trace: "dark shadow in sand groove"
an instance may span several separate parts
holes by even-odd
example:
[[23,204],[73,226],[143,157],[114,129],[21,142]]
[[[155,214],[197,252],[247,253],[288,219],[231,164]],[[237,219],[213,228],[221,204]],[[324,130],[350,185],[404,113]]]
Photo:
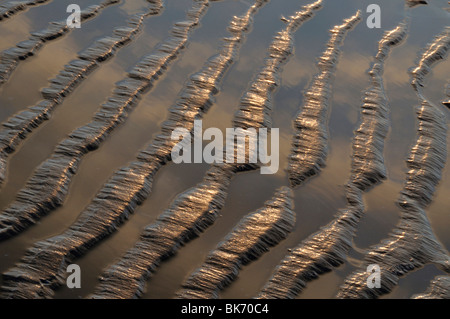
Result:
[[445,90],[446,92],[446,94],[447,98],[441,103],[444,105],[449,108],[450,108],[450,83],[448,83]]
[[428,1],[426,0],[405,0],[407,6],[411,8],[419,5],[428,5]]

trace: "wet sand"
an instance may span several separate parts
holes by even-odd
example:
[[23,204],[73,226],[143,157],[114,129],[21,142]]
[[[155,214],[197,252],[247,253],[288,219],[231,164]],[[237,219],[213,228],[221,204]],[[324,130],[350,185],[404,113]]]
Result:
[[[2,127],[4,179],[0,191],[1,215],[1,234],[9,234],[0,241],[0,272],[5,274],[0,282],[6,297],[47,296],[57,298],[85,298],[95,293],[101,276],[138,242],[145,228],[158,222],[184,192],[203,183],[211,167],[207,164],[174,164],[167,160],[167,148],[154,147],[165,141],[159,135],[174,125],[166,122],[180,104],[179,99],[189,93],[190,77],[195,90],[208,89],[207,100],[190,105],[200,108],[204,128],[215,127],[224,130],[249,119],[237,120],[236,114],[265,64],[274,36],[288,25],[280,17],[288,18],[312,1],[269,1],[253,12],[249,26],[233,55],[233,60],[211,81],[214,71],[205,78],[193,78],[224,46],[224,38],[237,35],[226,29],[233,17],[245,14],[256,1],[205,1],[192,27],[185,24],[189,19],[188,11],[202,5],[202,1],[160,1],[163,6],[142,20],[136,33],[112,52],[108,46],[94,52],[85,50],[113,34],[115,28],[129,25],[132,15],[144,14],[158,2],[124,1],[106,7],[83,23],[81,27],[45,43],[31,56],[19,61],[11,74],[0,86],[0,122],[15,124]],[[426,232],[410,235],[416,239],[435,237],[444,251],[450,247],[449,191],[448,146],[448,108],[441,103],[447,100],[449,60],[439,61],[424,78],[420,92],[427,102],[419,100],[407,71],[420,65],[422,53],[449,24],[448,1],[434,1],[408,9],[402,0],[382,4],[382,29],[368,29],[365,22],[368,1],[347,0],[342,3],[324,0],[320,9],[292,33],[292,53],[278,73],[279,83],[270,96],[270,108],[260,110],[268,120],[253,112],[255,123],[280,129],[280,169],[276,175],[261,175],[258,169],[238,173],[226,182],[226,197],[215,212],[218,217],[170,257],[158,262],[158,269],[140,285],[142,298],[174,298],[193,273],[204,266],[209,256],[245,216],[262,208],[280,187],[291,186],[296,223],[286,236],[239,270],[239,275],[217,295],[224,298],[251,298],[259,295],[289,252],[334,220],[337,213],[349,207],[349,184],[360,186],[364,193],[358,195],[363,212],[340,262],[329,267],[331,271],[308,283],[301,292],[288,296],[295,298],[334,298],[351,289],[348,284],[361,269],[365,254],[390,236],[408,212],[417,211],[430,222]],[[293,137],[299,133],[294,121],[308,103],[307,94],[319,73],[317,58],[323,54],[333,28],[360,9],[362,21],[346,34],[329,83],[329,96],[322,125],[326,133],[327,151],[315,174],[306,174],[299,185],[290,183]],[[61,0],[28,7],[0,21],[0,51],[12,48],[35,32],[47,28],[48,22],[64,20],[69,1]],[[388,129],[362,117],[363,97],[374,81],[369,75],[384,32],[395,29],[409,15],[406,38],[392,48],[383,62],[382,82]],[[433,189],[426,186],[427,194],[416,193],[414,170],[421,161],[406,163],[420,140],[420,118],[415,111],[421,107],[426,109],[431,105],[439,111],[441,133],[437,134],[442,148],[426,166],[432,173]],[[409,298],[428,289],[431,294],[447,283],[445,278],[432,283],[437,276],[444,275],[441,258],[420,259],[413,272],[405,274],[384,298]],[[54,290],[38,288],[33,296],[33,280],[65,274],[61,265],[53,265],[62,254],[82,268],[82,288],[70,290],[63,285]],[[170,29],[189,28],[178,53],[171,55],[169,63],[156,71],[158,79],[144,65],[155,67],[161,60],[144,60],[147,56],[158,53],[158,43],[173,43]],[[360,126],[363,134],[383,140],[383,147],[375,142],[378,162],[371,164],[370,157],[355,168],[354,157],[355,132]],[[95,61],[96,67],[84,74],[85,64],[73,80],[51,84],[70,61]],[[110,110],[121,120],[101,127],[93,122],[100,115],[112,119],[104,110]],[[406,190],[406,197],[427,204],[399,206],[399,197]],[[14,283],[16,278],[34,277],[30,286]],[[439,249],[433,244],[424,248],[426,254],[435,256]],[[83,9],[101,1],[77,1]],[[41,271],[29,272],[30,263],[38,263]],[[34,114],[24,113],[12,122],[12,117],[30,108]],[[46,259],[37,253],[36,248],[49,252]],[[122,113],[118,113],[131,99],[136,99]],[[57,99],[56,106],[40,103]],[[175,117],[188,125],[187,117]],[[424,134],[436,128],[434,121]],[[108,107],[108,96],[116,101]],[[365,175],[366,167],[375,168]]]

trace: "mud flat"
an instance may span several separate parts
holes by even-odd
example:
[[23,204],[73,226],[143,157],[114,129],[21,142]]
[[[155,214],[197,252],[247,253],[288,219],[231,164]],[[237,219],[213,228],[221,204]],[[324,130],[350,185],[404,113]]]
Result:
[[[64,19],[63,21],[51,22],[46,29],[31,33],[31,36],[26,40],[20,42],[14,47],[0,52],[0,86],[7,82],[19,63],[22,61],[27,59],[31,56],[36,55],[39,50],[48,42],[61,37],[71,32],[73,30],[68,27],[67,23]],[[114,4],[118,4],[121,0],[105,0],[100,4],[91,6],[81,11],[80,20],[81,23],[89,19],[95,18],[105,8]]]
[[393,46],[400,44],[406,38],[408,31],[408,22],[402,22],[398,27],[385,33],[378,45],[378,51],[374,59],[374,63],[369,73],[372,85],[365,91],[361,108],[360,123],[358,129],[354,132],[351,176],[346,187],[347,207],[339,211],[333,221],[305,240],[288,254],[277,267],[270,279],[259,294],[257,298],[294,298],[306,287],[307,283],[343,264],[354,239],[360,219],[364,213],[363,193],[383,180],[386,176],[383,153],[385,140],[389,129],[389,106],[382,77],[385,63]]
[[[414,89],[421,104],[416,111],[419,124],[415,143],[412,148],[407,163],[408,170],[405,183],[398,202],[401,212],[400,221],[392,231],[390,237],[370,249],[366,256],[362,267],[347,277],[337,296],[341,298],[375,298],[390,292],[398,283],[399,278],[405,276],[410,272],[430,263],[434,263],[445,272],[450,272],[450,258],[448,253],[435,236],[425,211],[432,201],[435,190],[440,181],[447,155],[447,127],[445,116],[438,106],[427,100],[422,91],[425,77],[437,63],[445,58],[450,47],[450,28],[446,27],[422,53],[418,65],[411,70],[411,84]],[[368,276],[366,269],[369,264],[378,264],[381,269],[381,289],[369,289],[366,284]]]
[[53,0],[25,0],[23,1],[11,1],[0,5],[0,21],[7,19],[15,15],[28,9],[29,7],[38,6],[42,5],[47,4]]

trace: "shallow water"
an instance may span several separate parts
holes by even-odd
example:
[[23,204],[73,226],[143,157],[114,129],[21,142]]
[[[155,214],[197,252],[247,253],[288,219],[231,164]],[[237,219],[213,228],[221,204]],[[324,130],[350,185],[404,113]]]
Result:
[[[329,222],[338,211],[346,206],[345,187],[351,172],[352,139],[359,122],[363,91],[371,85],[368,72],[384,31],[394,29],[407,15],[403,0],[380,2],[382,13],[382,29],[366,28],[366,8],[371,1],[344,0],[340,1],[324,0],[322,9],[294,33],[294,52],[280,73],[281,84],[273,96],[272,126],[280,129],[280,169],[276,175],[261,175],[259,171],[246,172],[235,175],[230,185],[227,198],[216,222],[197,238],[186,244],[175,256],[161,264],[157,272],[148,280],[144,298],[173,298],[185,280],[204,263],[205,258],[245,215],[262,207],[278,188],[288,185],[288,162],[294,130],[293,121],[304,101],[304,94],[318,70],[316,64],[329,38],[329,30],[354,14],[357,9],[362,9],[362,21],[347,34],[333,82],[328,122],[329,150],[326,165],[319,174],[294,190],[296,224],[289,236],[256,260],[241,269],[238,278],[219,295],[224,298],[251,298],[257,295],[288,251]],[[127,165],[159,132],[162,124],[189,76],[201,69],[206,59],[217,52],[222,38],[229,35],[226,28],[232,16],[243,14],[254,1],[223,0],[211,3],[199,26],[191,31],[186,47],[148,93],[144,93],[125,123],[116,128],[98,149],[85,155],[71,184],[64,204],[18,235],[0,242],[0,272],[4,273],[18,263],[26,250],[36,242],[62,233],[74,222],[116,170]],[[355,271],[366,250],[386,238],[399,219],[400,210],[396,203],[403,186],[407,169],[405,161],[415,141],[417,130],[415,108],[420,103],[410,83],[408,69],[416,65],[420,52],[450,21],[447,0],[431,0],[429,5],[412,8],[410,31],[404,43],[394,48],[385,63],[383,79],[390,107],[391,127],[385,143],[384,157],[387,170],[387,179],[363,195],[366,212],[359,223],[353,247],[345,264],[311,282],[297,298],[333,298],[348,275]],[[55,109],[51,119],[32,132],[8,158],[7,178],[0,191],[0,205],[3,211],[14,199],[38,166],[52,154],[57,144],[76,128],[89,122],[98,108],[111,94],[116,82],[123,79],[141,57],[153,51],[154,46],[165,39],[174,22],[185,20],[185,14],[192,4],[190,0],[166,1],[161,14],[144,19],[142,30],[134,39],[96,69]],[[114,27],[125,25],[128,17],[149,7],[146,1],[126,1],[107,7],[97,16],[65,36],[46,43],[37,54],[20,63],[7,83],[0,87],[0,121],[4,122],[11,116],[42,99],[39,92],[72,59],[95,40],[110,35]],[[177,164],[169,163],[155,176],[150,196],[118,230],[92,248],[75,262],[82,268],[82,288],[71,290],[64,286],[55,291],[54,298],[84,298],[93,292],[104,269],[119,259],[138,239],[143,228],[154,221],[180,193],[202,181],[204,173],[210,168],[207,164]],[[214,104],[204,117],[203,127],[216,127],[223,130],[231,125],[241,97],[263,65],[272,37],[285,26],[280,17],[288,17],[312,1],[272,0],[255,14],[253,24],[236,60],[224,77]],[[0,22],[0,52],[29,37],[30,32],[45,28],[48,22],[64,19],[66,6],[74,1],[58,0],[33,8]],[[450,249],[450,219],[449,214],[450,171],[447,164],[431,204],[426,211],[435,235],[446,249]],[[409,298],[415,294],[424,292],[433,278],[445,272],[430,264],[400,279],[398,287],[382,298]],[[447,127],[449,110],[439,103],[445,99],[445,87],[449,80],[450,63],[448,59],[437,65],[425,80],[424,95],[445,113]],[[76,1],[82,8],[101,2],[96,0]]]

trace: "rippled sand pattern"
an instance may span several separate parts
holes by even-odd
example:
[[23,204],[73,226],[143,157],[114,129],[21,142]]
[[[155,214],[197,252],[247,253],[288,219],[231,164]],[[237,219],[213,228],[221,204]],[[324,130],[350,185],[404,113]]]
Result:
[[[0,298],[318,298],[449,298],[450,294],[450,216],[448,151],[450,18],[447,1],[394,0],[382,5],[382,28],[368,28],[368,0],[304,0],[251,0],[239,1],[217,0],[81,0],[81,29],[69,29],[66,23],[68,1],[4,1],[0,5],[0,142]],[[207,127],[246,129],[279,129],[280,170],[273,174],[261,174],[263,163],[175,164],[170,153],[177,143],[171,133],[180,127],[194,134],[196,120],[202,119],[204,131]],[[70,289],[66,286],[67,266],[76,263],[82,270],[82,289]],[[369,288],[367,266],[380,265],[381,288]]]

